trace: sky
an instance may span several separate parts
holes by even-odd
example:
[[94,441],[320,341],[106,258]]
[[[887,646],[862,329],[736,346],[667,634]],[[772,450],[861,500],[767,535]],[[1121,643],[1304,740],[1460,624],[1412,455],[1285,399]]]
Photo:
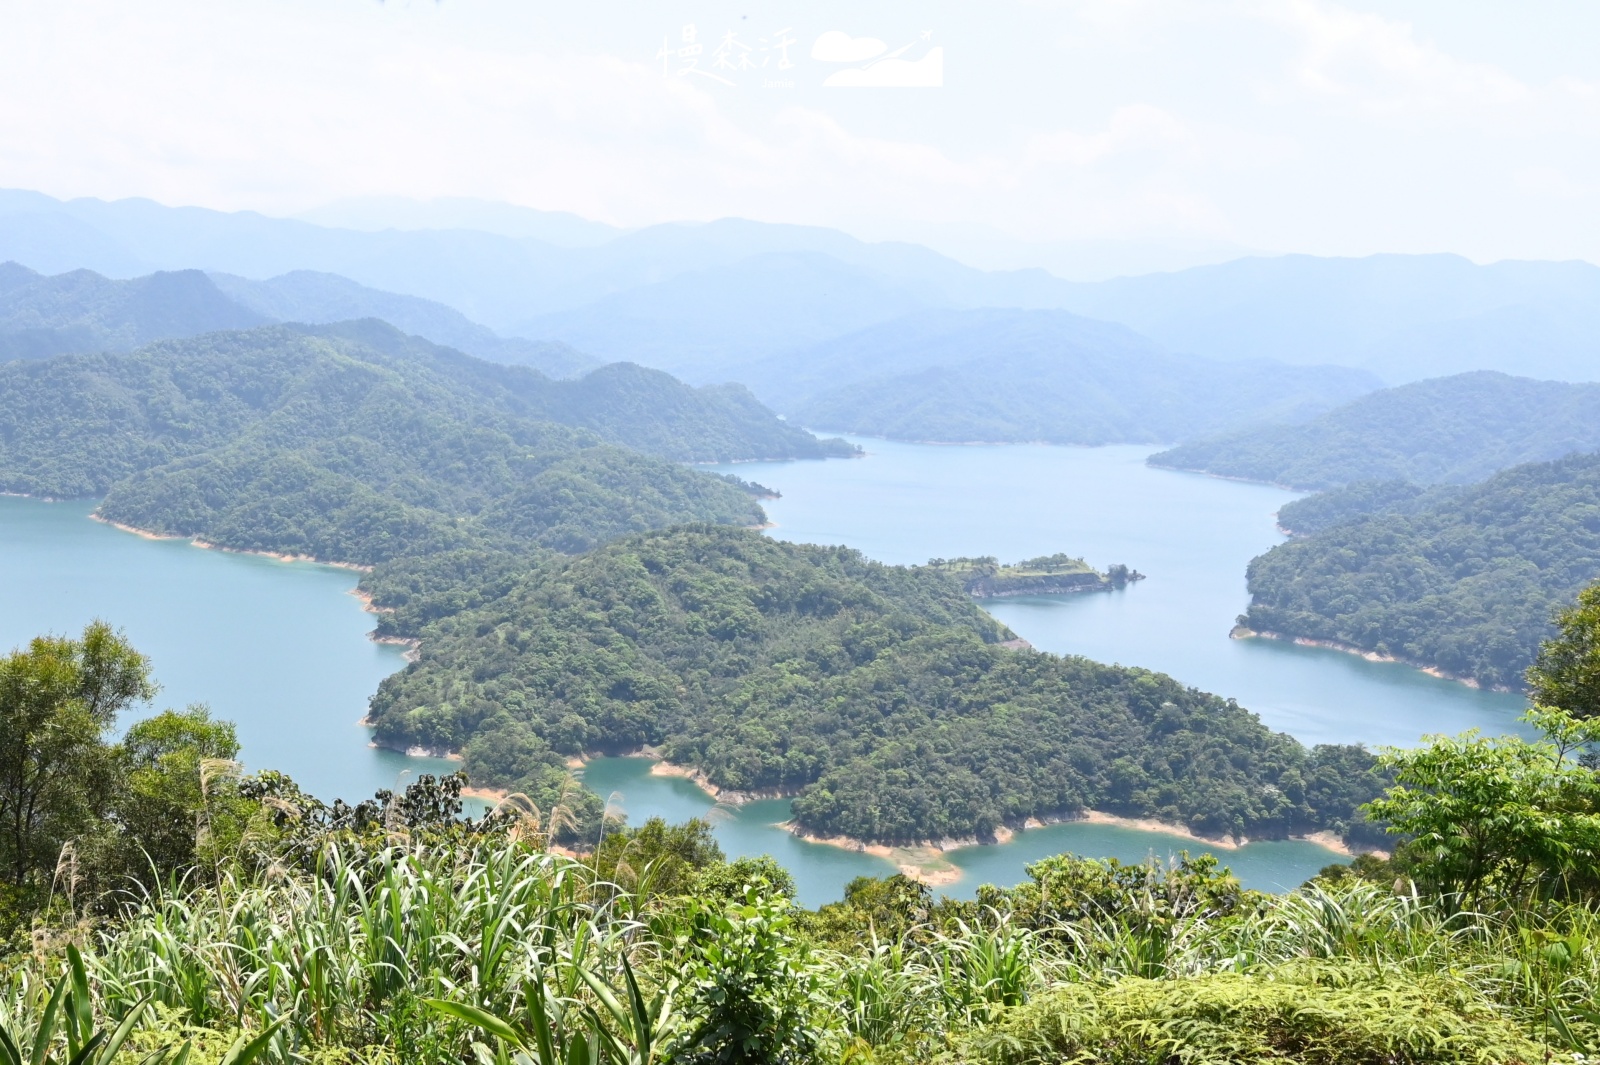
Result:
[[1509,258],[1600,258],[1600,4],[1549,0],[1393,0],[1384,4],[1322,0],[1032,0],[1028,2],[746,2],[478,0],[0,0],[0,187],[294,215],[351,196],[478,197],[632,226],[733,216],[838,227],[868,239],[909,239],[955,251],[982,265],[1046,264],[1129,254],[1201,259],[1248,251],[1334,255],[1452,251],[1483,262]]

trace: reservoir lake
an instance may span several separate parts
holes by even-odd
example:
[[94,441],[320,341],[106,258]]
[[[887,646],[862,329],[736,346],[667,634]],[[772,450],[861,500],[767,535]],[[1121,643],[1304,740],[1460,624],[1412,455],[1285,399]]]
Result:
[[[1432,732],[1511,731],[1524,704],[1519,696],[1480,691],[1399,665],[1275,641],[1229,639],[1235,617],[1246,605],[1244,574],[1248,560],[1281,540],[1272,515],[1295,495],[1285,490],[1148,468],[1146,447],[940,446],[857,440],[868,452],[863,459],[716,466],[783,493],[765,503],[777,539],[852,546],[883,562],[920,563],[937,556],[996,555],[1003,563],[1064,550],[1099,567],[1124,562],[1148,577],[1118,592],[988,601],[991,613],[1041,650],[1158,669],[1194,686],[1228,696],[1304,741],[1407,745]],[[453,763],[374,749],[359,721],[380,679],[404,665],[402,649],[368,640],[373,618],[352,594],[358,575],[348,570],[196,548],[185,541],[146,539],[88,519],[94,504],[0,497],[0,647],[11,648],[42,632],[72,633],[97,616],[121,628],[154,662],[161,708],[203,702],[238,726],[248,768],[281,768],[319,797],[358,799],[422,773],[453,770]],[[686,779],[651,774],[644,758],[604,758],[583,769],[585,782],[639,823],[649,816],[709,816],[728,855],[771,853],[793,871],[807,906],[836,899],[849,878],[894,871],[887,859],[797,839],[776,826],[788,813],[780,799],[723,809]],[[983,882],[1014,883],[1027,862],[1062,851],[1135,860],[1209,848],[1174,835],[1099,824],[1071,823],[1024,831],[1008,844],[947,852],[962,877],[942,890],[966,898]],[[1308,841],[1275,841],[1214,852],[1250,886],[1274,891],[1292,887],[1338,856]]]

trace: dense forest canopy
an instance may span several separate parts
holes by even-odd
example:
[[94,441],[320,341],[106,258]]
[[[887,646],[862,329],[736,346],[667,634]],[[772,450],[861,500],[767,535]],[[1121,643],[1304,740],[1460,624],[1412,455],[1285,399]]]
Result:
[[1168,442],[1246,425],[1306,418],[1378,386],[1379,381],[1360,371],[1331,367],[1300,367],[1268,362],[1223,362],[1169,353],[1123,327],[1050,311],[986,310],[924,314],[841,338],[793,360],[794,369],[771,368],[774,382],[792,378],[781,399],[755,379],[756,390],[804,424],[898,439],[949,442],[1041,442],[1079,444]]
[[0,263],[0,362],[18,358],[41,358],[64,353],[131,349],[154,341],[230,329],[245,329],[267,323],[272,319],[227,297],[199,270],[161,272],[130,280],[112,280],[86,269],[45,277],[15,262]]
[[1311,489],[1327,488],[1352,482],[1402,480],[1421,484],[1468,483],[1521,463],[1554,459],[1571,453],[1600,450],[1600,385],[1542,381],[1484,371],[1422,381],[1365,395],[1303,424],[1268,426],[1187,443],[1149,458],[1150,464]]
[[111,520],[157,532],[195,536],[217,544],[367,564],[404,554],[488,544],[582,550],[613,536],[688,520],[760,523],[763,513],[744,487],[667,460],[812,456],[854,453],[847,444],[821,441],[778,420],[740,389],[692,389],[657,371],[614,365],[580,380],[555,382],[533,371],[483,362],[369,321],[321,327],[272,326],[153,345],[131,355],[97,354],[18,362],[0,366],[0,489],[52,497],[106,495],[100,513]]
[[1378,512],[1397,514],[1414,513],[1430,505],[1453,498],[1468,490],[1466,486],[1423,486],[1399,479],[1355,482],[1293,500],[1281,506],[1276,517],[1279,528],[1288,535],[1305,536],[1357,517]]
[[1286,506],[1280,520],[1309,536],[1284,543],[1252,561],[1249,568],[1250,606],[1241,623],[1255,631],[1327,640],[1431,666],[1489,685],[1516,687],[1542,641],[1551,635],[1553,613],[1600,574],[1600,455],[1577,455],[1555,461],[1513,467],[1469,488],[1412,492],[1392,484],[1360,485]]
[[1008,634],[969,600],[956,577],[938,569],[883,566],[848,550],[781,543],[747,530],[701,526],[624,538],[577,558],[550,557],[523,577],[502,570],[503,596],[485,600],[455,590],[449,566],[380,568],[363,585],[380,606],[396,605],[385,632],[421,638],[420,660],[383,683],[371,710],[380,743],[465,752],[467,772],[487,784],[518,788],[521,768],[500,754],[520,750],[536,768],[562,755],[653,746],[731,791],[795,793],[795,816],[802,828],[888,842],[989,835],[1004,824],[1091,807],[1168,820],[1206,833],[1257,836],[1355,827],[1355,808],[1380,786],[1360,748],[1304,748],[1239,707],[1156,674],[997,646]]

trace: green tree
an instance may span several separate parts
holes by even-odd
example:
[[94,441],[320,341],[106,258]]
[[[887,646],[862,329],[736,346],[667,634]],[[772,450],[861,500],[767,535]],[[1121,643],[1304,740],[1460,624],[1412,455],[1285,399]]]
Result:
[[599,878],[646,896],[679,896],[688,893],[700,870],[723,864],[724,854],[713,837],[710,823],[702,819],[691,819],[680,824],[670,825],[662,818],[654,817],[638,828],[614,832],[602,840],[594,855],[594,867]]
[[894,942],[904,939],[916,928],[929,922],[935,904],[930,887],[899,873],[886,877],[859,876],[853,879],[845,886],[843,900],[820,907],[813,922],[814,930],[820,940],[845,948],[864,939]]
[[1514,901],[1529,891],[1553,891],[1592,878],[1600,858],[1600,777],[1572,757],[1577,750],[1600,741],[1600,719],[1582,720],[1564,711],[1536,707],[1523,717],[1545,734],[1540,742],[1512,736],[1482,737],[1473,730],[1457,737],[1435,736],[1420,748],[1385,752],[1382,762],[1394,772],[1397,783],[1385,797],[1366,804],[1369,817],[1389,823],[1391,832],[1410,837],[1404,853],[1418,882],[1459,904],[1477,909],[1492,896]]
[[814,982],[803,945],[796,937],[788,899],[751,889],[742,903],[726,905],[691,898],[684,916],[685,933],[679,937],[684,977],[682,1014],[687,1020],[669,1047],[668,1060],[683,1065],[799,1065],[812,1060],[820,1037],[809,1021]]
[[1580,718],[1600,718],[1600,582],[1580,591],[1575,602],[1557,615],[1558,635],[1544,643],[1535,662],[1526,675],[1533,700],[1540,705],[1558,707]]
[[770,855],[740,857],[730,862],[720,862],[702,868],[690,887],[690,893],[704,899],[718,899],[730,902],[742,900],[752,887],[763,894],[777,894],[793,900],[796,894],[796,885],[792,874]]
[[186,869],[200,857],[227,853],[233,849],[254,806],[240,797],[236,784],[238,741],[233,723],[213,720],[205,706],[193,706],[184,712],[168,711],[132,725],[115,751],[116,787],[109,804],[105,874],[129,876],[148,881],[150,876]]
[[113,769],[111,752],[103,737],[121,710],[154,695],[148,660],[103,622],[92,622],[78,639],[42,636],[0,660],[0,873],[13,891],[23,895],[38,890],[56,866],[64,845],[91,827],[110,789]]

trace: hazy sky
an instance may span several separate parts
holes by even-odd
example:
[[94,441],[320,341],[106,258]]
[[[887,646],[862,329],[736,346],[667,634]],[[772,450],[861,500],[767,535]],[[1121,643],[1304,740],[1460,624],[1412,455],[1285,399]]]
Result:
[[[542,0],[72,0],[0,0],[0,186],[289,214],[349,195],[478,196],[632,225],[730,215],[838,226],[871,238],[1002,235],[1028,241],[1130,240],[1334,254],[1453,250],[1479,259],[1600,257],[1600,3],[1398,0],[1394,2],[1098,0],[1018,3],[546,2]],[[873,87],[883,81],[943,81],[938,87]]]

